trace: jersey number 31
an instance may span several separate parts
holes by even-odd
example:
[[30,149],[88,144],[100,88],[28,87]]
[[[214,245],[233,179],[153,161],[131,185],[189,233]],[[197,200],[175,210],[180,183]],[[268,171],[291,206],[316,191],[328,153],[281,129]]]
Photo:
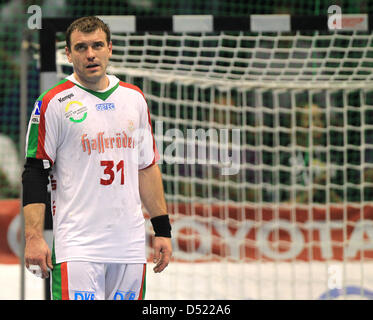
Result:
[[[114,165],[115,167],[114,161],[101,161],[100,164],[101,166],[105,167],[104,172],[104,174],[109,176],[109,178],[107,179],[100,179],[100,184],[103,185],[109,185],[113,183],[115,176],[115,172],[113,171]],[[120,172],[120,184],[123,185],[124,183],[124,162],[122,159],[116,166],[116,172]]]

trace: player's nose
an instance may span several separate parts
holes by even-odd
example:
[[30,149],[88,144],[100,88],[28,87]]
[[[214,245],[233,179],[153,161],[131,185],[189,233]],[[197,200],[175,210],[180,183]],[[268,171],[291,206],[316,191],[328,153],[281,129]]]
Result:
[[94,49],[93,51],[92,47],[88,46],[87,50],[86,51],[86,56],[88,60],[93,60],[95,58]]

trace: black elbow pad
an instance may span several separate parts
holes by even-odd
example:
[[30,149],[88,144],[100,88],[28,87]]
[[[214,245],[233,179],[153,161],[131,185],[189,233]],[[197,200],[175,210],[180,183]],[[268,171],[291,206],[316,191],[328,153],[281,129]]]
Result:
[[22,174],[22,179],[23,191],[22,195],[23,197],[22,201],[24,206],[28,204],[35,203],[46,203],[48,194],[47,188],[49,181],[49,168],[47,169],[44,168],[43,160],[39,159],[31,158],[26,158],[26,162],[24,166],[24,170]]

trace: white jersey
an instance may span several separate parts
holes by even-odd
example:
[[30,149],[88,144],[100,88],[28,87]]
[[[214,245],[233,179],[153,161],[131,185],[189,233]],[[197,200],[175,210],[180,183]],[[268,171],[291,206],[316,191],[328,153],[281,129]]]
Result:
[[155,163],[159,157],[152,132],[149,111],[144,97],[140,89],[132,85],[124,83],[114,76],[109,76],[110,86],[102,92],[96,92],[83,87],[71,75],[49,90],[43,93],[36,102],[31,117],[27,133],[26,156],[46,160],[52,164],[51,177],[52,194],[51,201],[52,206],[54,242],[53,249],[53,262],[76,261],[131,263],[145,263],[145,228],[139,193],[138,171]]

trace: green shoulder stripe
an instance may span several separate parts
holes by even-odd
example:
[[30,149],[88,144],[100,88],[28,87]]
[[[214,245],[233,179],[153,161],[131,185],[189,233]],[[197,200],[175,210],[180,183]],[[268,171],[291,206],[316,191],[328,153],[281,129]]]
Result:
[[68,81],[67,79],[63,79],[54,86],[47,90],[42,93],[38,98],[35,103],[34,108],[31,115],[29,128],[28,133],[26,151],[26,157],[36,158],[37,150],[39,139],[39,132],[40,116],[41,102],[46,94],[51,91],[55,88]]
[[46,94],[53,89],[58,86],[68,81],[67,79],[64,79],[62,80],[52,87],[48,89],[41,94],[36,101],[41,101]]

